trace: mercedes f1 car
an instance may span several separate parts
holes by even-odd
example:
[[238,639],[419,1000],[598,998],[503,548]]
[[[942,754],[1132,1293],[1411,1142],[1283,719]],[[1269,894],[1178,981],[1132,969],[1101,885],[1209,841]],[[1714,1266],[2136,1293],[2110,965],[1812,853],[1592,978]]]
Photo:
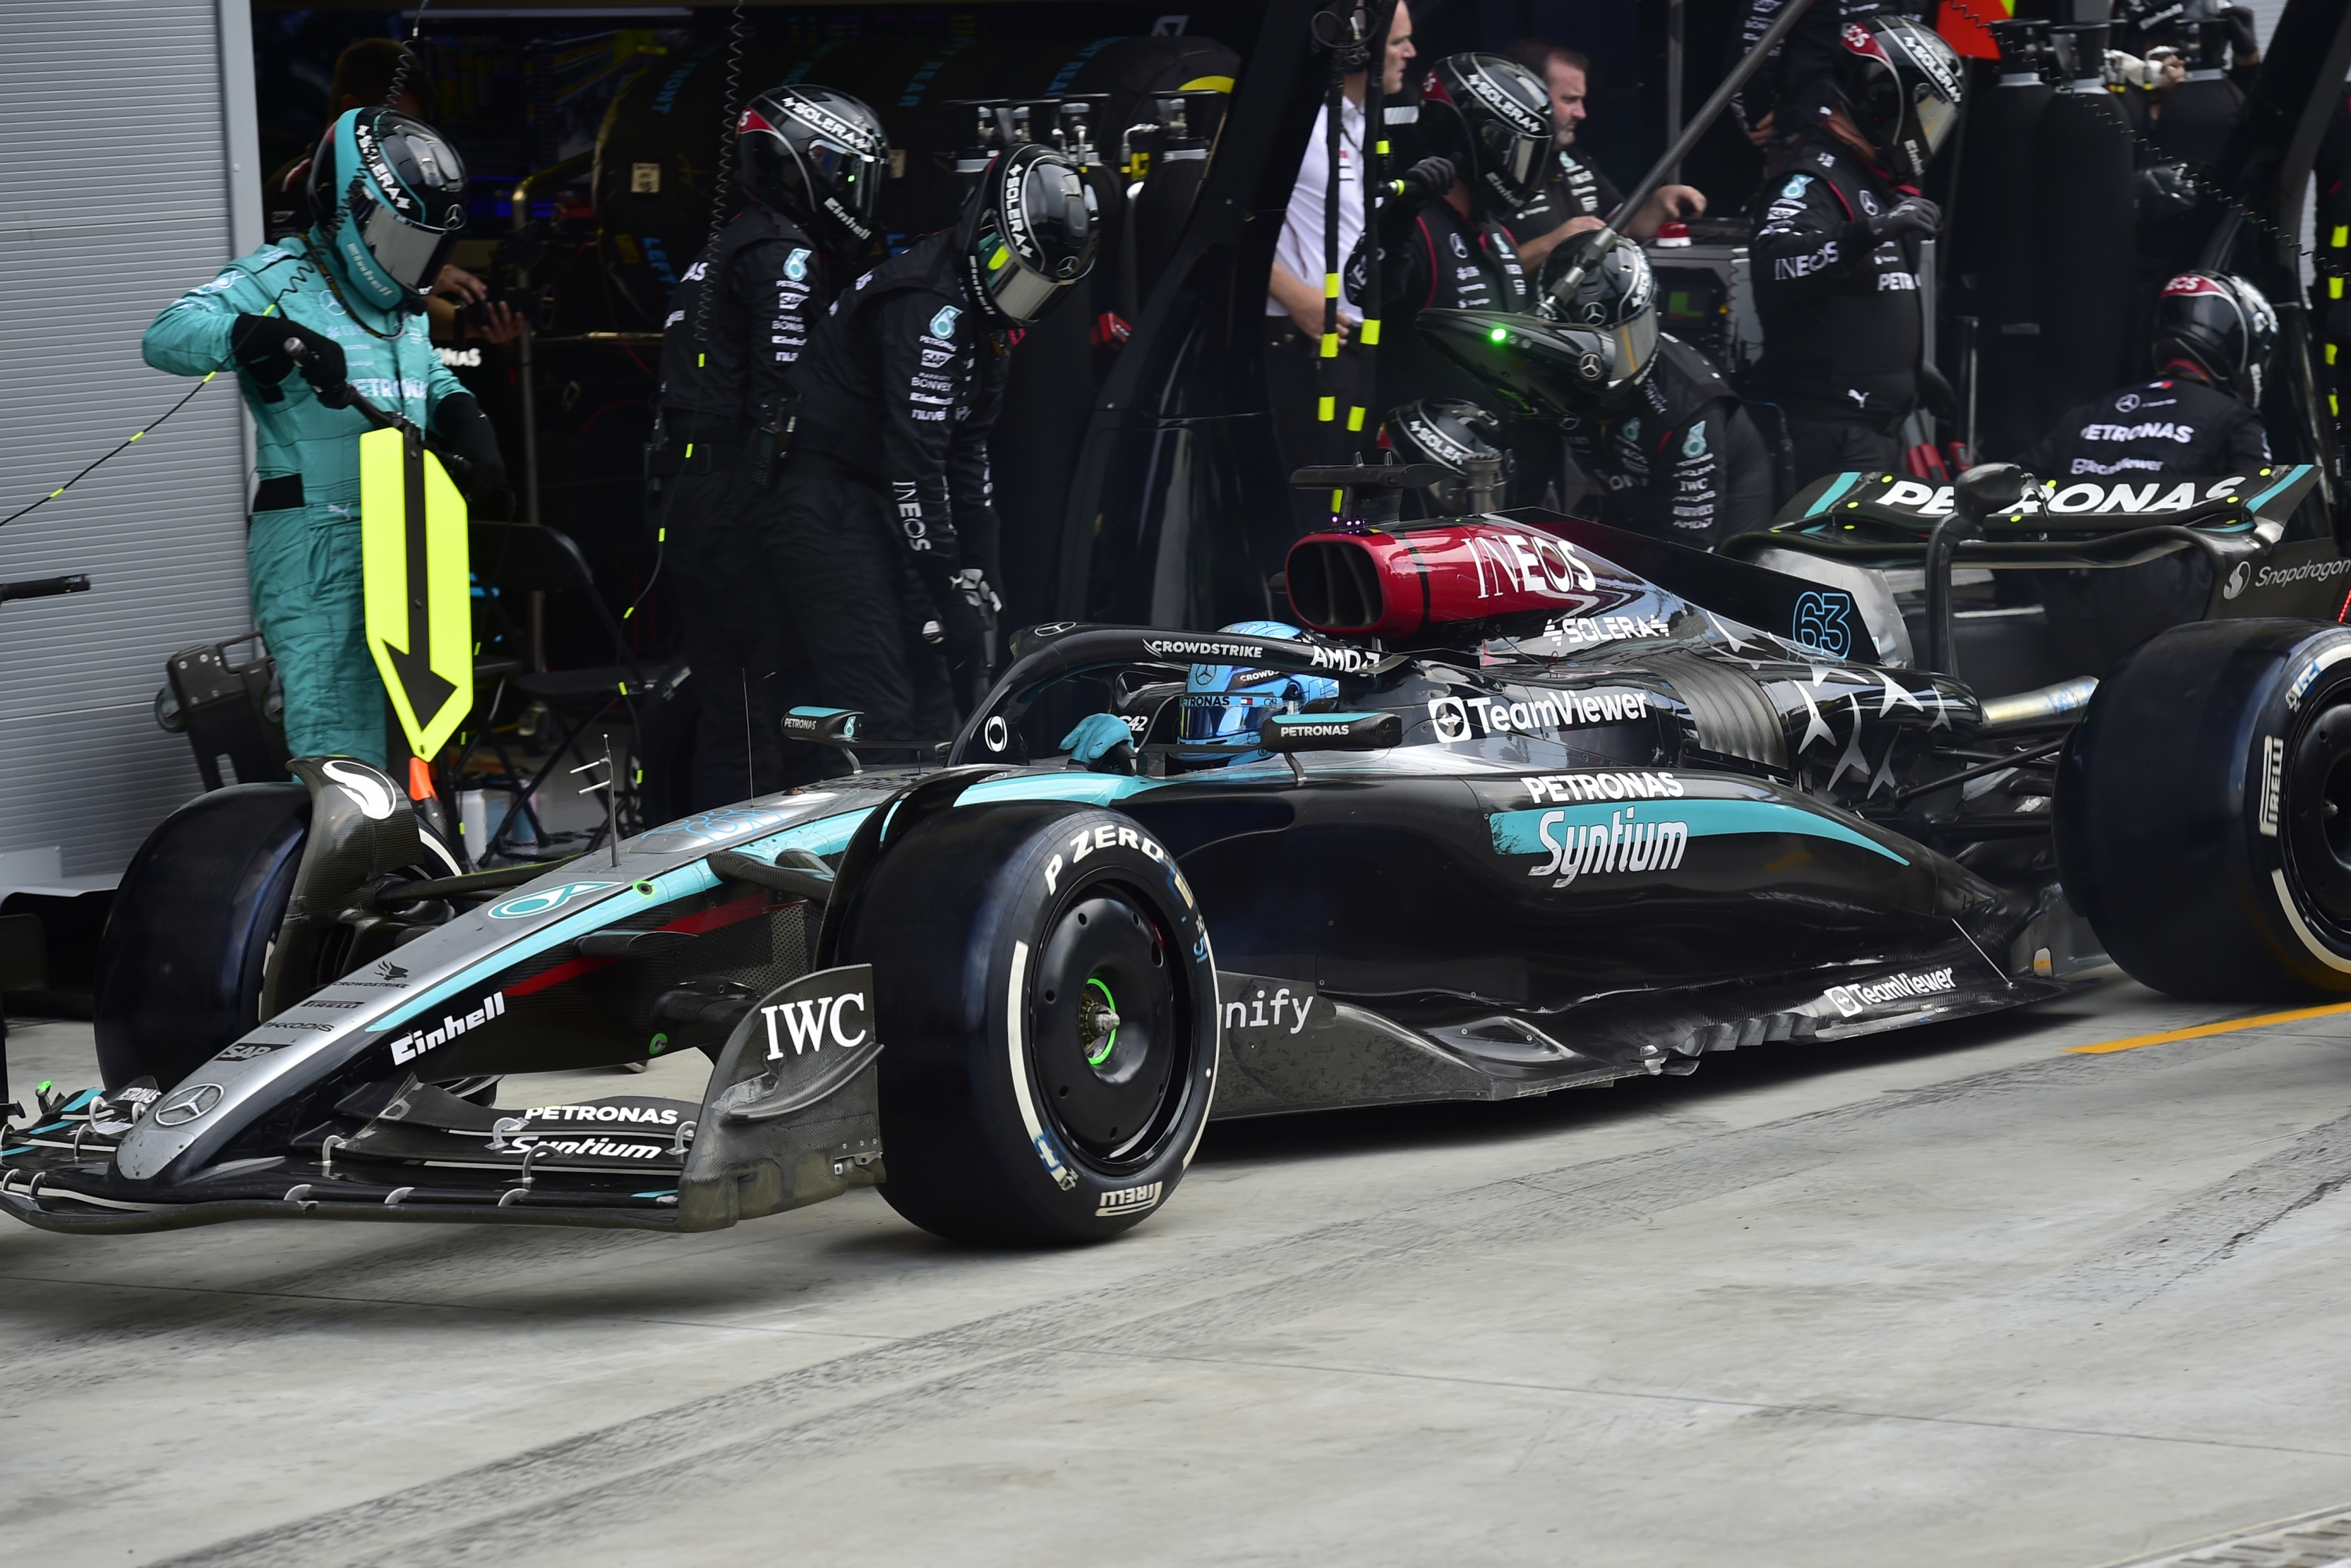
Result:
[[[1506,1099],[1696,1069],[1708,1054],[1791,1040],[1838,1040],[2049,998],[2108,954],[2147,983],[2187,995],[2295,996],[2351,991],[2351,631],[2333,623],[2342,565],[2280,564],[2279,523],[2312,479],[2306,469],[2229,477],[2117,506],[2103,487],[2025,491],[2013,470],[1976,470],[1951,490],[1851,475],[1802,497],[1780,528],[1740,545],[1785,571],[1536,511],[1334,529],[1300,541],[1286,571],[1298,636],[1060,624],[1023,632],[1008,672],[934,767],[862,772],[682,820],[562,864],[452,874],[392,779],[348,759],[299,760],[299,784],[239,786],[202,796],[160,826],[127,873],[102,952],[98,1038],[104,1084],[9,1132],[0,1207],[46,1228],[118,1232],[266,1217],[713,1228],[873,1184],[912,1222],[950,1238],[1025,1244],[1112,1236],[1169,1200],[1210,1118],[1414,1102]],[[2106,675],[1986,700],[1946,670],[1953,562],[2088,568],[2200,551],[2224,593],[2273,613],[2199,622],[2157,637]],[[532,1106],[496,1103],[503,1075],[632,1063],[692,1048],[716,1063],[698,1103],[638,1095]],[[1236,753],[1201,710],[1228,711],[1233,671],[1275,675]],[[1909,667],[1892,581],[1909,570],[1926,580],[1928,667]],[[792,732],[857,757],[858,715],[796,709]]]

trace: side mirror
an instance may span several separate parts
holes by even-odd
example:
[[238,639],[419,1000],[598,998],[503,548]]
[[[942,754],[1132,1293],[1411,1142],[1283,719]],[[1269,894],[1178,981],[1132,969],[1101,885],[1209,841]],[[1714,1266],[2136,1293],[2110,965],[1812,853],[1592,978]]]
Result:
[[1312,751],[1370,751],[1388,748],[1402,744],[1402,720],[1395,713],[1309,713],[1270,716],[1264,720],[1259,736],[1265,749],[1282,756],[1300,782],[1305,774],[1296,754]]
[[862,773],[862,766],[851,747],[860,740],[863,715],[858,710],[802,706],[789,708],[780,722],[784,739],[830,746],[841,750],[854,773]]

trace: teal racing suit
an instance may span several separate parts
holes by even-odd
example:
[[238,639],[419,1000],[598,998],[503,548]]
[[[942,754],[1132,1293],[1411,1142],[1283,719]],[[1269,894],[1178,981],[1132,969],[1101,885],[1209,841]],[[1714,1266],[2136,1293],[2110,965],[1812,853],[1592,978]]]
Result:
[[[344,754],[382,768],[386,762],[386,696],[365,644],[358,438],[371,427],[360,413],[326,407],[298,373],[271,387],[240,369],[242,391],[256,428],[256,492],[246,549],[254,616],[283,681],[287,737],[293,756]],[[170,304],[147,329],[141,346],[146,363],[169,374],[201,375],[234,365],[230,335],[240,314],[275,314],[334,340],[347,355],[349,384],[371,402],[426,427],[444,397],[465,391],[430,343],[425,318],[338,298],[301,236],[261,247]]]

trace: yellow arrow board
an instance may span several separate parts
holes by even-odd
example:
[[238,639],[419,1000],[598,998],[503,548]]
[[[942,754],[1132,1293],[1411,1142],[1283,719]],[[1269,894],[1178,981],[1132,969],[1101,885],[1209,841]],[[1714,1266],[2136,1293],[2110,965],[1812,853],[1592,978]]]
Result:
[[436,457],[393,429],[377,429],[360,436],[361,521],[367,643],[413,753],[430,758],[446,744],[473,705],[473,668],[467,516],[465,501]]

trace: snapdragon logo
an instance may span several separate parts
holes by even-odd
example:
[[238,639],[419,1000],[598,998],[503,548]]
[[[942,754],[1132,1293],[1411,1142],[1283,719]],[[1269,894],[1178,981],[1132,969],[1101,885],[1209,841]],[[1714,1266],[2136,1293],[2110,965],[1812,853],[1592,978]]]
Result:
[[1954,968],[1947,967],[1937,970],[1891,976],[1880,980],[1828,988],[1823,997],[1846,1018],[1853,1018],[1877,1007],[1948,993],[1953,988]]

